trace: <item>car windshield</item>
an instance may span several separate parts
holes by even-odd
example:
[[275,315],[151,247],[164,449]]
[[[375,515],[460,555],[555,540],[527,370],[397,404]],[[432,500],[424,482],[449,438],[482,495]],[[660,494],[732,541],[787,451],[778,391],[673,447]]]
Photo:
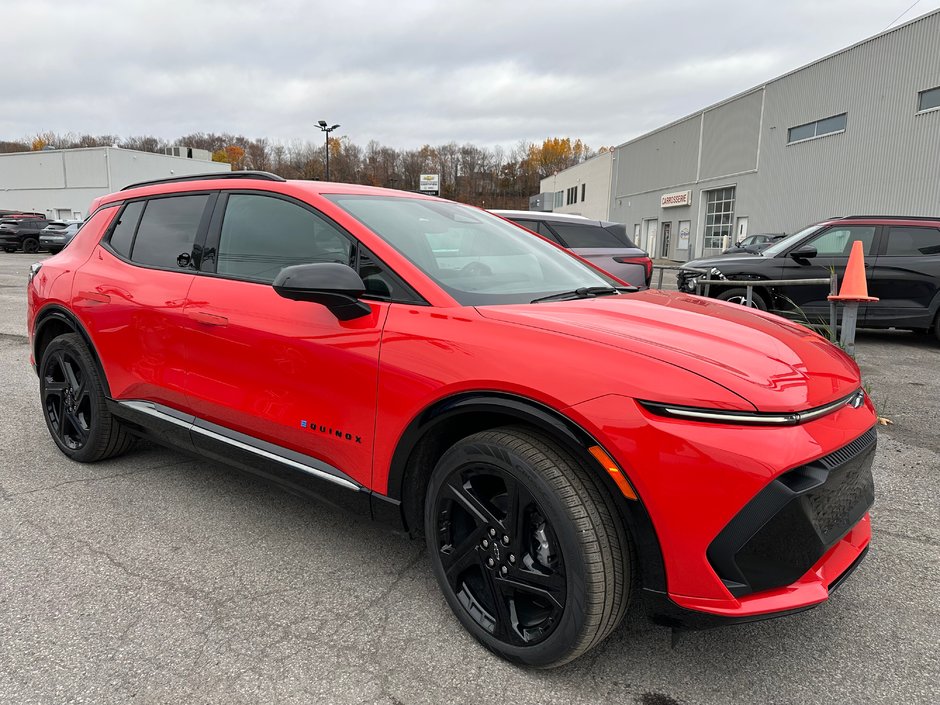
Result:
[[450,202],[397,197],[334,194],[327,197],[389,243],[463,305],[525,303],[544,296],[593,287],[614,287],[622,285],[544,240],[481,210]]
[[820,229],[822,226],[817,224],[808,227],[775,243],[769,247],[760,252],[765,257],[774,257],[790,248],[794,244],[798,242],[807,236]]

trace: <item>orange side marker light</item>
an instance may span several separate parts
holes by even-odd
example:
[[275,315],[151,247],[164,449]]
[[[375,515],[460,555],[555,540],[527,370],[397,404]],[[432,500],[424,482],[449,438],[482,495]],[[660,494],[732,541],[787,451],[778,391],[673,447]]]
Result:
[[591,455],[596,459],[612,478],[624,496],[631,500],[637,501],[638,497],[626,477],[611,457],[599,446],[595,445],[588,449]]

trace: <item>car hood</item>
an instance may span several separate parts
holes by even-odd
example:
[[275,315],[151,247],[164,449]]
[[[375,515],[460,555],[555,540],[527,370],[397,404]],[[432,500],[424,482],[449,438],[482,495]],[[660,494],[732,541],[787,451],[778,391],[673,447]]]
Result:
[[[551,303],[482,307],[477,310],[486,318],[540,329],[576,338],[586,339],[663,361],[709,379],[745,399],[759,411],[776,412],[798,411],[820,406],[851,394],[861,386],[858,367],[850,357],[813,331],[779,317],[732,304],[673,292],[649,290],[639,293]],[[599,370],[612,378],[611,391],[616,387],[619,370]]]
[[732,266],[738,264],[742,264],[746,265],[753,264],[755,257],[763,257],[759,253],[754,254],[743,252],[738,252],[690,261],[683,264],[682,267],[686,267],[700,269],[709,269],[713,267]]

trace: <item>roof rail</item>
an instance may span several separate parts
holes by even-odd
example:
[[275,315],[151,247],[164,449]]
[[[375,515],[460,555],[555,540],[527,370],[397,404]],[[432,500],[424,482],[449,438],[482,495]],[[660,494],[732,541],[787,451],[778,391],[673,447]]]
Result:
[[898,220],[916,220],[933,221],[940,220],[940,217],[918,216],[888,215],[851,215],[841,217],[842,220],[871,219]]
[[273,173],[262,171],[244,171],[193,174],[185,176],[177,176],[134,183],[119,189],[122,191],[145,186],[170,183],[222,179],[250,179],[283,182],[287,179]]

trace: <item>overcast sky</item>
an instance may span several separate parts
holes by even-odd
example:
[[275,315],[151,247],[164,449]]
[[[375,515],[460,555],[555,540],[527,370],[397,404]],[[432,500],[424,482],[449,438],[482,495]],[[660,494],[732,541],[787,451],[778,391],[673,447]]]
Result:
[[[43,131],[174,137],[194,131],[239,133],[251,137],[322,139],[314,124],[320,118],[343,125],[337,132],[362,145],[374,138],[385,145],[407,148],[452,141],[490,146],[555,136],[581,137],[592,147],[617,144],[886,29],[914,0],[696,0],[545,1],[513,0],[403,0],[399,2],[211,0],[181,2],[0,0],[0,13],[5,27],[0,75],[0,139],[17,139]],[[937,8],[940,0],[921,0],[897,25]]]

